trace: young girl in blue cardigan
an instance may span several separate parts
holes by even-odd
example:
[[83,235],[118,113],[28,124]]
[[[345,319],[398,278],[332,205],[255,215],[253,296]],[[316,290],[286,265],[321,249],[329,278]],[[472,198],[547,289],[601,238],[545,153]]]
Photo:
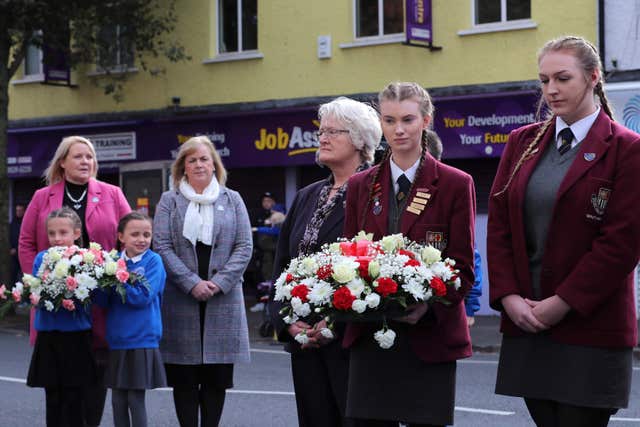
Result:
[[[77,304],[75,310],[71,311],[61,308],[57,311],[49,311],[42,307],[38,307],[35,314],[34,328],[38,332],[28,374],[27,385],[31,387],[41,387],[45,388],[46,408],[46,427],[68,426],[75,427],[83,427],[84,388],[96,382],[96,369],[91,347],[91,321],[90,310],[82,304]],[[70,246],[81,243],[82,224],[78,215],[70,208],[64,207],[50,213],[47,218],[47,233],[50,246]],[[35,258],[32,275],[37,276],[46,251],[41,251]]]
[[123,304],[121,296],[112,291],[108,293],[100,292],[95,295],[95,302],[108,308],[106,330],[106,337],[110,348],[109,363],[105,380],[106,386],[112,389],[112,403],[114,423],[115,427],[125,426],[142,427],[147,426],[147,419],[145,403],[145,390],[167,386],[164,367],[158,347],[162,334],[161,313],[160,309],[166,276],[161,257],[150,249],[152,233],[152,220],[147,216],[138,212],[131,212],[121,219],[118,226],[118,238],[122,248],[121,256],[126,262],[129,271],[143,277],[139,282],[125,285],[127,298]]

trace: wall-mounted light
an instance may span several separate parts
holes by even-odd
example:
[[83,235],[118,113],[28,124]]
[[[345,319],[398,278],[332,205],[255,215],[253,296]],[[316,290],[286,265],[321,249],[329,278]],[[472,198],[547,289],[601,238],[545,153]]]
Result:
[[178,108],[180,106],[181,102],[181,98],[176,96],[175,96],[171,98],[171,102],[174,108]]

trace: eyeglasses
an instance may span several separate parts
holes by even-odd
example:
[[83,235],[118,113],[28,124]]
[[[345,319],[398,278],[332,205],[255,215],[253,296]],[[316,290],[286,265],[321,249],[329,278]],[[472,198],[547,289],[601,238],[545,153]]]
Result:
[[321,129],[315,132],[315,133],[318,138],[319,138],[323,135],[325,135],[330,138],[333,138],[337,136],[342,133],[350,133],[350,131],[349,130],[341,129]]

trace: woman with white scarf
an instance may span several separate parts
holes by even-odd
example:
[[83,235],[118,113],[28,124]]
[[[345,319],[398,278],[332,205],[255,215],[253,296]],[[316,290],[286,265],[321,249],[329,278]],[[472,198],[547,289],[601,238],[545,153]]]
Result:
[[172,387],[177,416],[181,427],[217,426],[220,420],[227,388],[233,387],[233,363],[250,361],[247,324],[242,291],[243,274],[252,254],[252,239],[250,223],[246,208],[239,194],[225,187],[226,171],[214,146],[206,136],[192,137],[181,146],[172,168],[174,189],[164,193],[157,207],[154,222],[154,249],[161,255],[168,273],[162,308],[164,331],[160,347],[166,368],[168,384]]

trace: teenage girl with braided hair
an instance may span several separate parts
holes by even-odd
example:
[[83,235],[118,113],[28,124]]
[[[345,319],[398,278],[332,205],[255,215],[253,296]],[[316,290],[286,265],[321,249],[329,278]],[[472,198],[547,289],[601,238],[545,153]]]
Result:
[[376,240],[393,233],[402,233],[410,239],[422,243],[430,243],[443,251],[443,256],[456,259],[463,287],[447,295],[452,305],[434,304],[417,304],[408,308],[407,313],[391,321],[397,336],[393,347],[387,350],[381,349],[372,337],[379,324],[361,322],[348,325],[342,344],[351,348],[347,406],[347,416],[354,418],[357,426],[397,426],[400,421],[412,426],[440,426],[453,424],[456,360],[472,354],[462,299],[473,283],[475,196],[473,181],[469,175],[435,160],[426,149],[425,131],[431,124],[434,109],[428,93],[417,83],[391,83],[378,95],[382,128],[389,147],[380,165],[355,175],[350,179],[346,205],[344,234],[350,239],[361,230],[373,233]]
[[496,389],[496,393],[523,397],[533,419],[538,426],[606,426],[612,413],[628,404],[632,369],[632,347],[638,344],[632,275],[639,259],[640,247],[640,136],[614,122],[604,93],[601,66],[596,48],[583,38],[569,36],[547,42],[537,56],[543,99],[552,114],[545,122],[525,126],[512,132],[502,157],[490,196],[488,228],[488,259],[491,306],[502,312],[503,339]]

